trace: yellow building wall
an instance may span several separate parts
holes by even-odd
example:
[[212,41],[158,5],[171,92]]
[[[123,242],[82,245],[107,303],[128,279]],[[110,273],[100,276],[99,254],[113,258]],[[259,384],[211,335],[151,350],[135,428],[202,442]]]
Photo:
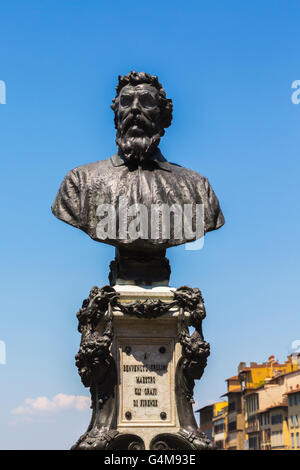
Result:
[[227,401],[223,401],[221,402],[215,403],[214,406],[214,416],[217,416],[221,410],[228,406],[228,405]]
[[[300,447],[297,447],[297,443],[296,434],[298,431],[299,435],[299,440],[300,438],[300,403],[296,404],[298,405],[289,406],[288,425],[288,433],[289,445],[290,449],[296,450],[300,450]],[[296,427],[291,427],[290,422],[291,416],[296,416],[294,415],[298,415],[298,426]],[[292,449],[292,441],[291,436],[292,432],[294,435],[294,446]]]
[[[278,450],[289,449],[290,447],[290,438],[288,424],[287,419],[286,421],[287,413],[282,409],[275,409],[270,412],[270,422],[271,440],[271,444],[272,450]],[[281,414],[283,418],[282,423],[275,424],[271,424],[272,422],[272,416],[276,415]],[[272,434],[277,432],[281,432],[282,434],[282,442],[280,445],[277,441],[276,443],[276,438],[274,438],[274,434]]]
[[257,388],[264,384],[266,377],[273,378],[275,372],[279,372],[282,374],[291,372],[297,370],[297,365],[292,362],[288,362],[283,365],[279,366],[271,366],[269,365],[265,367],[257,367],[253,366],[247,374],[246,379],[247,387],[252,388]]

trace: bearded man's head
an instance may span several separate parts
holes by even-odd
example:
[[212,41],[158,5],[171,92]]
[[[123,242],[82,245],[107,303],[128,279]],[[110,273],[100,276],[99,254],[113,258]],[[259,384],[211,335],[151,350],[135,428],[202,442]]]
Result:
[[138,73],[133,71],[125,76],[119,76],[119,81],[116,90],[117,94],[111,106],[115,114],[114,120],[117,131],[116,138],[116,142],[118,147],[128,161],[140,162],[150,157],[158,146],[161,138],[164,134],[164,129],[170,126],[172,119],[172,113],[173,107],[171,99],[166,98],[166,94],[158,80],[157,76],[152,76],[143,72]]

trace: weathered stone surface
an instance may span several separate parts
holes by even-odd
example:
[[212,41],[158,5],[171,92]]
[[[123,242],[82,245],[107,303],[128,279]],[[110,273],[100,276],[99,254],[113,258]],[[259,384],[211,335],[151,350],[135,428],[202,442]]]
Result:
[[118,342],[118,346],[120,361],[119,371],[120,381],[120,401],[119,426],[131,424],[155,425],[160,426],[164,424],[174,423],[174,397],[172,379],[175,371],[173,358],[174,348],[174,339],[158,338],[139,339],[135,338],[121,338]]

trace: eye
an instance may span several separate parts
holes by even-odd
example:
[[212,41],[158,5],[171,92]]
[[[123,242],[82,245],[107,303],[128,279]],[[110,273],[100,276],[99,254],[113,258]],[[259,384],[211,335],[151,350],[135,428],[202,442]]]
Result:
[[139,99],[140,103],[143,107],[152,107],[156,106],[156,100],[151,96],[153,95],[147,94],[142,94]]
[[131,105],[133,100],[133,96],[129,95],[122,95],[120,98],[120,102],[121,106],[126,107]]

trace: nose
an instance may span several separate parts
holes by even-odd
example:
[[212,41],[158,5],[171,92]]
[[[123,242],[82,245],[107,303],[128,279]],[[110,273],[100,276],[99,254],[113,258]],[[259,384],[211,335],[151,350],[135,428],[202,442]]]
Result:
[[135,97],[132,103],[132,105],[131,110],[134,115],[136,115],[140,113],[140,109],[139,104],[138,97]]

